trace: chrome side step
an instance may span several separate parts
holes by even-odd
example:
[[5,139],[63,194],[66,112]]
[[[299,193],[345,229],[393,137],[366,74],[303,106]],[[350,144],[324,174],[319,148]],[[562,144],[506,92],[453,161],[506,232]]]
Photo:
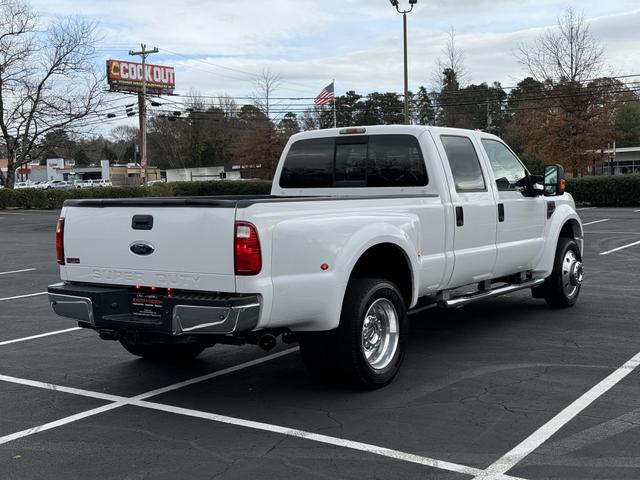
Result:
[[471,294],[447,299],[438,300],[438,306],[444,308],[454,308],[463,306],[476,301],[506,294],[520,290],[537,286],[543,283],[545,279],[536,279],[532,280],[527,280],[520,283],[507,285],[488,290],[480,290]]

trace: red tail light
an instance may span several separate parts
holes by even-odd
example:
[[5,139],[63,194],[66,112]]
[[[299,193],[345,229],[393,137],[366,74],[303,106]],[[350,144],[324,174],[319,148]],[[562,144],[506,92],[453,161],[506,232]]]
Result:
[[252,223],[238,221],[235,224],[235,275],[257,275],[261,270],[262,262],[260,244],[256,228]]
[[65,265],[64,244],[64,232],[65,218],[59,218],[57,223],[56,234],[56,240],[57,262],[60,265]]

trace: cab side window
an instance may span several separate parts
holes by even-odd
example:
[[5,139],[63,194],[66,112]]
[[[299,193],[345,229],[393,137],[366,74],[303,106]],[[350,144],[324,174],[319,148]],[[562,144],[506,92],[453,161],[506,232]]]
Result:
[[490,139],[482,139],[481,141],[489,159],[496,180],[496,184],[499,191],[520,191],[525,185],[527,176],[527,172],[525,168],[515,155],[502,143],[498,141]]
[[441,138],[449,163],[457,192],[479,192],[487,190],[479,159],[470,138],[462,136],[455,136],[443,135]]

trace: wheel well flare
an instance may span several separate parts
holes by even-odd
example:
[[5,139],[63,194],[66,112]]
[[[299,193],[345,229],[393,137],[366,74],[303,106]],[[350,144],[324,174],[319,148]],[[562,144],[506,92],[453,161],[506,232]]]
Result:
[[412,298],[412,274],[410,264],[404,251],[396,245],[389,243],[384,243],[373,246],[363,253],[355,265],[351,273],[351,278],[376,278],[385,279],[393,283],[401,292],[406,305],[410,305]]

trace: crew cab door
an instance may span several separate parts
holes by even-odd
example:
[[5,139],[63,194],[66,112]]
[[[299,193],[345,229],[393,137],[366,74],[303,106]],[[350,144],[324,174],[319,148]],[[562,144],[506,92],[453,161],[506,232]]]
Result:
[[525,190],[528,174],[524,166],[509,148],[495,137],[483,137],[480,141],[492,172],[497,193],[498,210],[497,245],[497,258],[494,270],[494,278],[532,269],[543,248],[546,217],[546,203],[543,196],[527,196]]
[[444,288],[452,288],[489,279],[491,279],[496,258],[496,236],[497,220],[495,199],[488,185],[474,142],[470,136],[442,134],[438,145],[450,187],[453,210],[453,241],[454,265],[451,277]]

